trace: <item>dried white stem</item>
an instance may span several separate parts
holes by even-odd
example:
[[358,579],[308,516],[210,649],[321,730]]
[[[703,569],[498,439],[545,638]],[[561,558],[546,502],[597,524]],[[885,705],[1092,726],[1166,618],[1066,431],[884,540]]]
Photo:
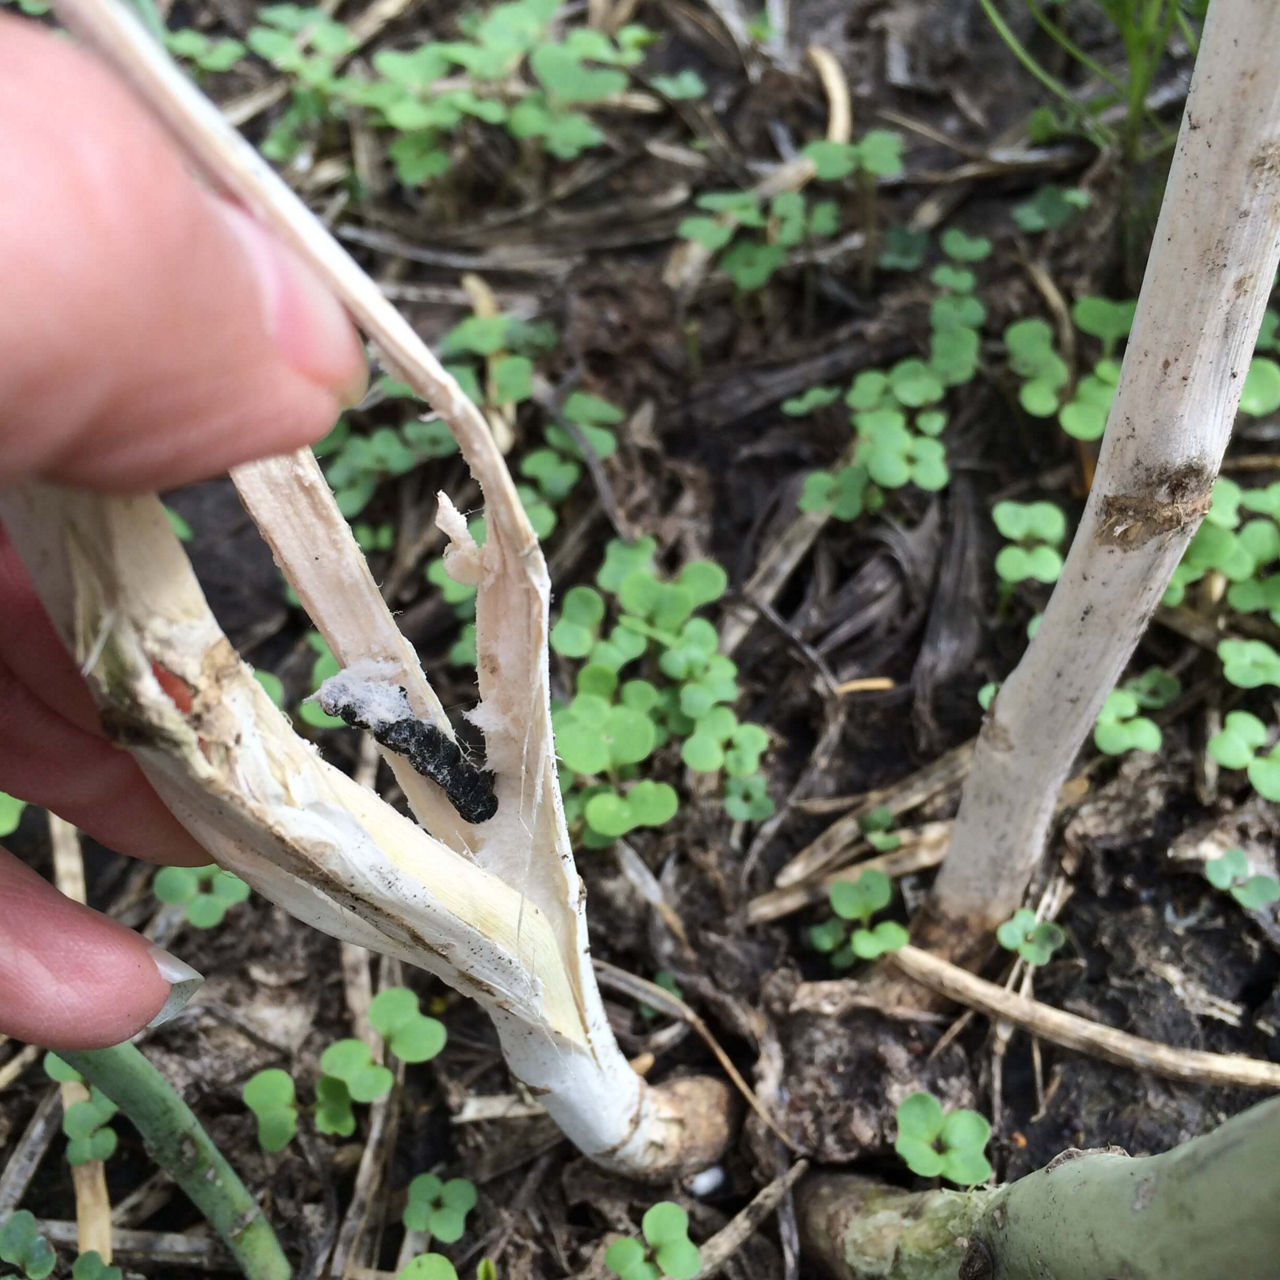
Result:
[[[343,668],[370,659],[388,664],[415,715],[429,719],[451,737],[454,733],[440,700],[424,676],[414,650],[396,626],[350,529],[313,455],[307,449],[292,455],[234,467],[231,475],[244,506],[254,520],[306,612],[311,616]],[[402,756],[383,749],[383,755],[419,822],[451,847],[459,850],[474,844],[474,837],[436,785],[415,771]]]
[[[584,895],[574,866],[557,785],[550,716],[547,638],[550,588],[545,560],[482,415],[406,322],[286,186],[173,65],[116,0],[58,0],[57,13],[117,68],[211,180],[230,192],[292,247],[347,306],[401,378],[426,399],[448,424],[485,496],[488,537],[482,550],[471,543],[463,519],[442,494],[440,523],[454,543],[447,558],[476,582],[480,707],[471,715],[483,730],[498,803],[497,815],[474,826],[461,821],[431,785],[411,779],[405,789],[430,835],[318,757],[267,698],[213,620],[185,557],[155,499],[113,500],[31,485],[0,495],[0,513],[64,640],[85,668],[107,726],[134,754],[167,804],[216,858],[294,914],[331,934],[423,967],[482,1003],[495,1021],[509,1066],[584,1152],[635,1174],[659,1176],[712,1162],[728,1139],[728,1092],[715,1080],[686,1080],[652,1089],[630,1070],[609,1029],[589,959]],[[341,662],[390,664],[414,711],[448,732],[443,712],[338,519],[314,463],[300,457],[238,469],[236,482],[285,571]]]
[[1280,80],[1274,72],[1280,48],[1280,7],[1268,0],[1234,0],[1209,12],[1152,249],[1090,499],[1045,616],[1026,653],[993,702],[975,753],[950,848],[918,935],[929,947],[954,957],[980,953],[993,928],[1019,905],[1040,858],[1056,795],[1106,696],[1120,676],[1204,511],[1226,446],[1280,252]]

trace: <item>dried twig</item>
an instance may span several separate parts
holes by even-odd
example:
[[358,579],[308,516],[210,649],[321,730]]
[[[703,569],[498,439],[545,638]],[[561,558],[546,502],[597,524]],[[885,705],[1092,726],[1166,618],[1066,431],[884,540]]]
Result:
[[[0,1178],[0,1221],[5,1218],[20,1205],[30,1183],[49,1146],[60,1131],[62,1110],[60,1090],[55,1086],[46,1090],[21,1136],[17,1141]],[[75,1223],[72,1227],[74,1239]]]
[[[218,1239],[208,1236],[174,1232],[155,1232],[115,1228],[112,1233],[112,1246],[116,1262],[147,1267],[161,1265],[227,1273],[236,1270],[236,1262]],[[61,1220],[37,1219],[36,1228],[56,1248],[72,1249],[76,1248],[77,1232],[76,1223]]]
[[896,878],[938,866],[946,856],[952,825],[950,821],[941,821],[897,832],[903,842],[899,849],[832,870],[820,879],[773,890],[757,896],[746,905],[745,922],[750,925],[767,923],[824,900],[833,884],[874,869]]
[[964,969],[916,947],[907,946],[888,954],[887,959],[906,975],[935,992],[993,1016],[1012,1022],[1051,1042],[1121,1065],[1167,1078],[1263,1090],[1280,1090],[1280,1065],[1248,1057],[1176,1048],[1136,1036],[1027,998],[974,975]]
[[808,1170],[808,1161],[801,1159],[763,1188],[729,1223],[699,1247],[702,1265],[694,1280],[711,1280],[743,1246],[770,1214],[775,1211],[797,1182]]
[[[90,1160],[71,1166],[75,1198],[79,1253],[97,1250],[104,1263],[112,1262],[111,1211],[103,1160]],[[48,822],[55,885],[64,896],[81,904],[87,904],[87,890],[81,846],[77,828],[50,812]],[[60,1087],[64,1114],[76,1103],[90,1100],[90,1091],[84,1081],[63,1082]]]

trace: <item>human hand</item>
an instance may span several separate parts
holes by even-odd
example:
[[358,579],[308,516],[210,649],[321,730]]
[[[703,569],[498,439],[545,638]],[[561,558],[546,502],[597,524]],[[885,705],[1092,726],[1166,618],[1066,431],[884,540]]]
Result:
[[[293,450],[324,435],[342,405],[358,402],[367,380],[360,340],[339,305],[297,260],[240,211],[209,194],[191,175],[167,138],[123,87],[87,55],[28,21],[0,15],[0,281],[0,485],[34,478],[119,493],[150,491],[219,473],[240,462]],[[59,642],[7,540],[0,532],[0,790],[47,807],[109,846],[151,861],[200,865],[210,859],[165,809],[131,758],[106,742],[87,688]],[[134,933],[67,898],[0,849],[0,1032],[52,1048],[88,1048],[119,1042],[155,1018],[169,998],[178,963]]]

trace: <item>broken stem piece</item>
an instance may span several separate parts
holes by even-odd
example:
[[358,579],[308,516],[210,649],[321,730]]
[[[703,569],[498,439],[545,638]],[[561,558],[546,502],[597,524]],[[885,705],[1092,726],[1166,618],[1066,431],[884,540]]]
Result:
[[920,945],[963,964],[978,964],[994,945],[994,929],[1018,908],[1042,855],[1055,798],[1107,695],[1115,686],[1208,506],[1280,256],[1280,80],[1274,73],[1280,41],[1280,7],[1268,0],[1240,0],[1210,8],[1164,198],[1090,498],[1039,629],[1023,658],[991,704],[962,797],[950,850],[913,932]]
[[[484,733],[491,797],[440,742],[453,734],[409,647],[398,634],[314,463],[306,454],[237,469],[236,482],[287,576],[348,672],[377,670],[380,696],[405,699],[417,728],[400,733],[390,757],[426,831],[319,758],[270,701],[220,631],[156,499],[106,499],[31,484],[0,494],[0,515],[65,644],[85,670],[109,734],[133,753],[162,798],[216,859],[296,916],[339,937],[420,966],[481,1003],[495,1022],[508,1065],[585,1154],[638,1176],[662,1178],[712,1163],[729,1139],[729,1094],[722,1082],[698,1077],[651,1087],[630,1069],[609,1027],[591,967],[582,892],[560,802],[550,718],[548,635],[550,584],[544,559],[503,458],[480,412],[373,282],[115,0],[58,0],[56,12],[122,74],[210,180],[233,195],[298,253],[380,347],[389,366],[433,407],[450,428],[486,500],[487,540],[475,545],[460,514],[442,494],[438,521],[453,543],[445,557],[453,575],[476,584],[479,707],[470,716]],[[421,776],[411,757],[429,739],[439,771],[434,783]]]

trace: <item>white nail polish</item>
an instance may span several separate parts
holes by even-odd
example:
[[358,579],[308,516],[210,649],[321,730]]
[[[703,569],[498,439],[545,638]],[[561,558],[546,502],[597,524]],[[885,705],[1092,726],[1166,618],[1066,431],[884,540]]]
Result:
[[149,953],[160,975],[170,986],[170,992],[164,1004],[147,1025],[148,1028],[155,1028],[169,1021],[181,1011],[204,981],[203,975],[182,960],[154,944],[149,944]]

